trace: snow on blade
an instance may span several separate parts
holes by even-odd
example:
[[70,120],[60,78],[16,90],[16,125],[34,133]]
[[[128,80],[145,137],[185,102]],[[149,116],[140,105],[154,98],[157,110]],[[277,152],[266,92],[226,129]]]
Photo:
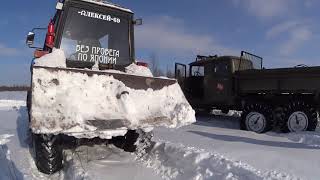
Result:
[[126,69],[126,73],[139,76],[152,77],[153,77],[153,75],[150,70],[149,68],[143,66],[139,66],[133,63],[134,64],[132,64],[125,68]]
[[[158,90],[146,89],[148,90],[138,90],[127,87],[124,83],[114,78],[112,74],[108,75],[101,75],[95,74],[91,75],[63,70],[53,71],[43,68],[33,68],[33,94],[31,114],[31,127],[34,133],[63,133],[82,138],[90,138],[97,137],[109,139],[115,136],[123,136],[127,131],[127,129],[150,128],[160,126],[175,128],[190,124],[195,122],[195,112],[189,104],[184,95],[179,85],[176,83],[164,87]],[[50,66],[55,64],[48,61],[55,61],[57,62],[66,61],[62,51],[57,49],[53,53],[42,57],[35,64],[40,65]],[[146,71],[132,64],[126,69],[135,75],[137,71],[141,71],[141,75],[152,75]],[[133,75],[127,78],[135,78]]]
[[188,179],[203,180],[222,179],[243,180],[270,179],[270,180],[277,179],[298,179],[285,174],[273,171],[267,172],[262,172],[248,165],[238,161],[232,161],[216,153],[210,153],[194,148],[185,147],[181,145],[179,146],[167,142],[165,143],[157,143],[151,151],[143,157],[140,160],[149,167],[154,169],[163,179],[170,180],[184,180]]
[[54,48],[52,52],[46,55],[41,57],[42,58],[35,59],[34,64],[34,65],[38,66],[55,67],[66,67],[66,58],[63,50]]

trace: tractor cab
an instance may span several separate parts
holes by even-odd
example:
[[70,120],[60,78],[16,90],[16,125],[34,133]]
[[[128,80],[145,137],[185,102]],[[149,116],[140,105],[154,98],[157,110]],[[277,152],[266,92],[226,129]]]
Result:
[[[142,19],[133,20],[134,15],[132,11],[114,4],[100,0],[63,0],[58,2],[56,8],[57,10],[55,15],[49,23],[48,28],[35,28],[28,34],[27,43],[29,47],[36,48],[35,57],[37,58],[43,55],[51,52],[53,48],[62,49],[66,56],[67,67],[74,68],[87,68],[91,69],[96,63],[99,67],[99,69],[122,69],[130,64],[134,61],[134,25],[142,25]],[[47,30],[47,34],[45,40],[44,47],[34,47],[33,43],[35,36],[35,31],[39,30]]]
[[175,68],[175,76],[182,88],[186,96],[191,104],[196,109],[211,109],[214,107],[218,107],[221,109],[227,109],[232,103],[235,97],[235,88],[233,85],[233,81],[235,77],[235,73],[238,71],[241,71],[253,69],[262,69],[262,59],[261,57],[242,51],[240,57],[232,56],[202,56],[198,55],[195,61],[189,64],[189,69],[185,64],[176,63]]

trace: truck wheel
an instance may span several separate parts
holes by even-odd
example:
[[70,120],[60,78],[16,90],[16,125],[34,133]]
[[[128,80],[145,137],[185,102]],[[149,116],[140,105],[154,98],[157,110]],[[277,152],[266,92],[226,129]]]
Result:
[[296,101],[289,104],[289,105],[284,108],[285,113],[285,117],[282,124],[281,130],[286,133],[289,132],[313,131],[315,131],[316,128],[318,123],[317,114],[316,108],[314,106],[302,101]]
[[58,136],[48,135],[38,135],[34,134],[33,137],[33,145],[35,156],[35,162],[37,167],[40,172],[47,174],[52,174],[62,169],[63,164],[62,166],[63,156],[62,149],[59,143],[59,139]]
[[272,109],[267,105],[260,103],[250,103],[252,104],[247,104],[244,109],[241,116],[240,127],[242,130],[246,130],[251,131],[258,133],[264,133],[271,130],[273,126],[273,122]]

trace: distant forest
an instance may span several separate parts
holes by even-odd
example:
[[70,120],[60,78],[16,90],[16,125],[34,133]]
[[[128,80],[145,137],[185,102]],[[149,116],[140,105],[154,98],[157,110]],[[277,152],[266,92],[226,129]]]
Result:
[[12,86],[0,86],[0,92],[3,91],[27,91],[31,88],[28,86],[24,86],[24,85],[22,86],[18,85],[14,85]]

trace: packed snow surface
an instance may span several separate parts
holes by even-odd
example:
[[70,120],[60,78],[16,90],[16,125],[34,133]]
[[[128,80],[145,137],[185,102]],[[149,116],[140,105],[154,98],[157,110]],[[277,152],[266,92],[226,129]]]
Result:
[[[224,179],[247,179],[251,180],[274,179],[297,179],[316,180],[320,178],[319,139],[320,128],[315,132],[307,132],[284,134],[279,134],[275,132],[270,132],[266,134],[258,134],[239,130],[239,123],[237,118],[226,116],[198,116],[195,124],[178,129],[156,128],[154,139],[156,143],[149,153],[138,157],[133,154],[127,153],[111,145],[82,146],[74,149],[64,151],[65,165],[62,171],[50,176],[40,173],[37,169],[34,162],[30,132],[28,128],[28,115],[25,106],[15,107],[14,103],[8,103],[6,110],[0,109],[0,169],[0,179],[29,180],[76,180],[107,179],[116,180],[121,179],[144,180],[154,180],[167,179],[178,180],[183,179],[187,180]],[[21,101],[26,98],[4,98],[1,92],[0,99]]]
[[295,179],[294,177],[274,171],[270,171],[262,172],[247,164],[239,161],[233,161],[226,158],[219,154],[212,152],[211,153],[197,148],[187,147],[181,145],[177,145],[169,142],[161,143],[159,141],[149,153],[142,158],[142,160],[147,166],[152,168],[164,179],[169,180],[173,179],[178,180],[184,180],[188,179],[201,180],[224,179],[250,180],[259,179]]
[[[87,74],[67,71],[51,71],[43,68],[33,69],[33,83],[32,108],[31,112],[32,116],[31,123],[32,130],[36,133],[63,133],[78,137],[85,137],[89,138],[98,137],[109,139],[115,136],[123,136],[127,131],[127,129],[150,128],[159,126],[163,126],[171,128],[176,128],[190,124],[195,122],[195,112],[189,104],[184,95],[178,83],[166,86],[158,90],[146,89],[148,90],[128,88],[123,82],[116,79],[111,75],[101,75],[95,74],[91,76]],[[47,55],[37,61],[35,65],[53,65],[49,63],[54,57],[65,59],[61,51],[57,49],[52,53]],[[131,65],[127,68],[128,74],[135,74],[151,76],[153,75],[143,67],[138,67],[135,65]],[[136,78],[133,76],[128,76],[128,78]],[[60,63],[63,60],[55,60]],[[148,83],[146,78],[146,84]]]

